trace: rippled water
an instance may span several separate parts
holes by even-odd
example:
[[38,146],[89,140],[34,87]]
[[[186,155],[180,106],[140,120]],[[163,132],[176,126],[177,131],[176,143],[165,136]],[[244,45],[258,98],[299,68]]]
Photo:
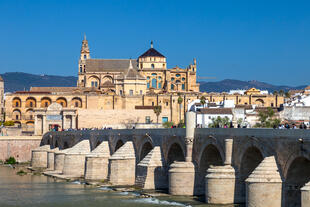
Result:
[[148,198],[140,198],[139,193],[133,192],[111,192],[109,188],[105,187],[96,187],[84,185],[77,182],[72,182],[56,181],[52,178],[41,175],[26,175],[22,176],[16,175],[17,170],[6,166],[0,166],[0,206],[3,207],[60,207],[95,207],[110,206],[129,207],[170,206],[208,206],[201,202],[182,197],[172,197]]

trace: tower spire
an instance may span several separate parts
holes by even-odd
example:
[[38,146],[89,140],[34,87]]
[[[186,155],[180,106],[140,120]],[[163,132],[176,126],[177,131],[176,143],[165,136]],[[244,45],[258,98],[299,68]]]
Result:
[[80,50],[81,55],[80,59],[89,59],[90,57],[90,52],[87,39],[86,40],[86,35],[84,32],[84,40],[83,38],[82,43],[81,52]]
[[151,42],[151,48],[153,48],[153,39]]
[[129,69],[133,69],[132,62],[131,58],[130,57],[129,65]]

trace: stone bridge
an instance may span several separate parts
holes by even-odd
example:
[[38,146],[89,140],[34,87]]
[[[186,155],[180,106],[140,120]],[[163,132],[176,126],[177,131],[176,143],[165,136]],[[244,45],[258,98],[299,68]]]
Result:
[[48,167],[46,174],[62,177],[83,177],[90,180],[108,180],[114,185],[136,185],[146,189],[168,189],[170,194],[179,195],[205,195],[206,202],[212,204],[245,203],[249,206],[283,206],[287,207],[296,206],[310,206],[310,186],[305,186],[310,180],[310,130],[250,129],[238,129],[194,128],[195,124],[193,113],[187,113],[186,129],[144,129],[122,130],[103,130],[56,132],[45,133],[41,142],[41,147],[32,152],[32,167]]

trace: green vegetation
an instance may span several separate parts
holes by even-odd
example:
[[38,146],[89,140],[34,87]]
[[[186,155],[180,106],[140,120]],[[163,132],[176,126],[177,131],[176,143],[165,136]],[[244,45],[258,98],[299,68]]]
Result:
[[268,128],[277,127],[280,123],[281,121],[278,119],[274,118],[275,113],[274,110],[270,107],[267,108],[267,109],[260,112],[259,111],[258,117],[259,115],[259,123],[256,124],[255,127],[262,128]]
[[182,119],[178,125],[179,128],[185,128],[185,124],[184,119],[183,121]]
[[3,123],[4,126],[14,126],[14,121],[6,121],[4,122],[0,122],[0,127]]
[[228,127],[230,123],[229,119],[226,115],[224,118],[222,118],[219,116],[216,118],[212,118],[212,122],[213,123],[209,124],[209,128],[222,128],[226,125]]
[[15,174],[22,176],[22,175],[26,175],[28,173],[24,172],[26,171],[20,170]]
[[162,124],[164,128],[170,128],[175,124],[173,123],[174,122],[168,121]]
[[158,125],[158,120],[159,116],[162,111],[162,110],[161,106],[154,106],[154,112],[157,118],[157,123]]
[[204,106],[206,103],[206,98],[203,96],[201,96],[200,99],[200,103]]
[[181,120],[181,112],[182,108],[181,110],[181,105],[183,101],[183,98],[181,96],[180,94],[177,100],[178,105],[179,103],[179,120]]
[[6,159],[4,164],[17,164],[17,163],[14,157],[8,157],[10,158]]

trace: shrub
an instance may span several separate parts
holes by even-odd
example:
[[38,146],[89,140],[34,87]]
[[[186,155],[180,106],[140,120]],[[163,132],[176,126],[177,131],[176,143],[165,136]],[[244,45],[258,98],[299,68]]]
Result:
[[8,157],[10,158],[6,159],[5,164],[16,164],[17,163],[14,157]]
[[26,175],[28,173],[24,172],[26,171],[20,170],[15,174],[19,175],[23,176],[21,175]]
[[14,126],[14,121],[6,121],[2,124],[5,126]]
[[174,122],[168,121],[162,124],[164,128],[170,128],[175,124],[173,123]]

